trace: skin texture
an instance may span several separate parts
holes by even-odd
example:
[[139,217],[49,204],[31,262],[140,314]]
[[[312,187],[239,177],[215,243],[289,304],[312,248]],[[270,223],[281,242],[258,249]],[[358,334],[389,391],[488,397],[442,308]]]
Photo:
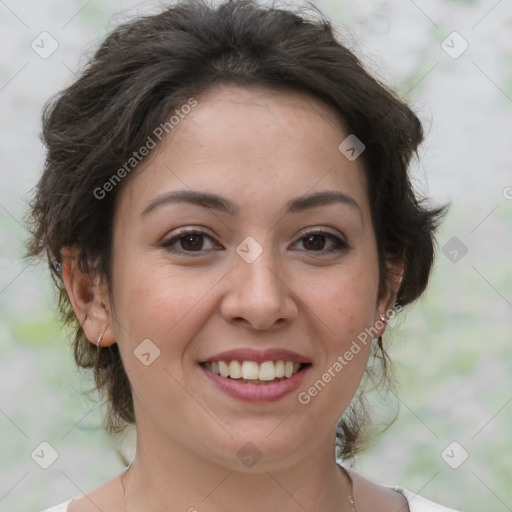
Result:
[[[64,250],[63,273],[69,297],[91,343],[106,329],[100,345],[118,343],[133,392],[138,434],[136,458],[127,472],[70,505],[70,512],[124,510],[125,491],[129,511],[183,510],[260,512],[265,510],[302,511],[349,510],[347,479],[333,460],[336,423],[355,394],[369,356],[369,343],[306,405],[298,403],[297,392],[307,390],[351,345],[357,335],[374,324],[394,304],[396,282],[380,292],[376,242],[361,159],[350,161],[337,149],[348,133],[329,107],[307,94],[224,84],[197,98],[198,104],[123,184],[115,209],[111,301],[105,284],[79,272],[71,249]],[[217,353],[237,348],[288,348],[310,359],[312,364],[299,390],[274,403],[247,403],[224,395],[203,376],[198,364]],[[142,215],[149,203],[161,194],[179,189],[214,193],[233,201],[239,209],[234,215],[183,202],[161,205]],[[403,496],[353,475],[357,510],[398,511],[405,503]],[[320,191],[339,191],[351,197],[359,207],[336,203],[287,214],[285,204],[290,198]],[[191,250],[187,240],[176,240],[174,253],[161,245],[186,226],[206,233]],[[235,250],[248,235],[254,238],[264,251],[253,263],[247,263]],[[160,356],[147,367],[134,356],[135,348],[147,338],[160,349]],[[244,467],[236,455],[250,441],[263,456],[252,468]],[[326,230],[349,245],[325,255],[320,251],[337,247],[334,241],[320,234],[308,243],[304,231]]]

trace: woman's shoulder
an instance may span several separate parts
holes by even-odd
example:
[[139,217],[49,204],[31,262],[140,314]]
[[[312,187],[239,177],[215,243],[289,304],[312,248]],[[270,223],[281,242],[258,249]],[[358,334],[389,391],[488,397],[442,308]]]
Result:
[[59,505],[54,506],[50,508],[45,509],[40,512],[67,512],[68,507],[72,500],[69,500]]
[[122,472],[120,474],[87,493],[75,497],[63,503],[43,510],[40,512],[90,512],[88,511],[96,512],[99,510],[120,510],[120,499],[124,499],[124,494],[121,479]]
[[[362,505],[362,509],[371,510],[383,509],[390,511],[399,510],[404,511],[406,502],[410,512],[458,512],[456,510],[442,506],[398,486],[382,485],[378,484],[367,479],[350,468],[348,471],[353,481],[354,500]],[[400,500],[396,499],[400,495]]]
[[454,509],[449,508],[442,506],[427,499],[402,488],[398,487],[390,487],[394,490],[404,495],[408,502],[410,512],[459,512]]

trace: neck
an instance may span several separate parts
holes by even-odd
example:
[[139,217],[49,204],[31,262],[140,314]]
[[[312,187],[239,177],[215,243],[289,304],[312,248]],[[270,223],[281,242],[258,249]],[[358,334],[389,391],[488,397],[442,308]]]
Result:
[[350,500],[350,486],[346,476],[335,462],[333,443],[324,443],[313,453],[305,454],[303,458],[297,458],[288,466],[280,464],[279,469],[258,469],[257,462],[248,472],[234,470],[214,457],[207,457],[166,440],[165,443],[145,442],[144,436],[138,436],[136,456],[122,478],[125,500],[125,512],[140,512],[148,510],[155,512],[168,512],[171,503],[173,510],[187,512],[264,512],[277,509],[283,512],[318,512],[327,510],[352,511]]

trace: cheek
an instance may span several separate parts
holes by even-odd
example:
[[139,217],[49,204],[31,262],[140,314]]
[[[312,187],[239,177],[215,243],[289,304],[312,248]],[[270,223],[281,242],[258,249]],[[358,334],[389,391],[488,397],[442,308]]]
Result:
[[145,263],[143,256],[139,258],[125,258],[116,270],[115,298],[118,324],[120,324],[121,345],[135,346],[146,338],[153,340],[162,351],[162,355],[171,352],[175,353],[180,350],[186,339],[190,339],[200,327],[197,317],[204,303],[208,302],[208,294],[218,281],[218,277],[197,269],[176,269],[167,263],[155,262],[149,257]]
[[[193,338],[200,325],[197,321],[197,316],[201,306],[201,299],[209,290],[208,279],[200,279],[182,272],[177,272],[167,265],[151,261],[147,263],[140,257],[121,259],[115,275],[116,283],[114,298],[116,306],[117,339],[124,366],[133,389],[134,397],[137,403],[143,403],[151,409],[151,403],[155,406],[153,413],[157,414],[159,404],[164,401],[176,407],[187,398],[180,384],[184,380],[183,358],[188,341]],[[144,362],[144,356],[147,352],[149,355]]]
[[370,270],[362,268],[351,269],[345,268],[335,270],[316,282],[315,286],[308,285],[308,296],[303,299],[319,317],[330,329],[344,338],[357,336],[361,331],[373,324],[375,315],[377,288],[377,276]]
[[310,304],[318,320],[316,323],[315,334],[321,337],[323,352],[312,383],[303,392],[302,398],[310,400],[315,411],[324,410],[334,426],[347,407],[357,390],[368,362],[372,344],[371,337],[367,331],[374,323],[376,286],[372,277],[365,278],[363,273],[338,273],[337,277],[325,281],[310,298]]

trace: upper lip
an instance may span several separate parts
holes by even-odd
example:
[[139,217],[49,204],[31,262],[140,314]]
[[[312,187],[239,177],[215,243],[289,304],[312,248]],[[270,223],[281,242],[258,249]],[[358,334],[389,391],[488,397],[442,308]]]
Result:
[[232,361],[236,360],[241,361],[253,361],[257,362],[272,361],[290,361],[300,363],[312,363],[309,359],[295,352],[285,349],[276,348],[261,350],[259,349],[239,348],[218,353],[199,362]]

